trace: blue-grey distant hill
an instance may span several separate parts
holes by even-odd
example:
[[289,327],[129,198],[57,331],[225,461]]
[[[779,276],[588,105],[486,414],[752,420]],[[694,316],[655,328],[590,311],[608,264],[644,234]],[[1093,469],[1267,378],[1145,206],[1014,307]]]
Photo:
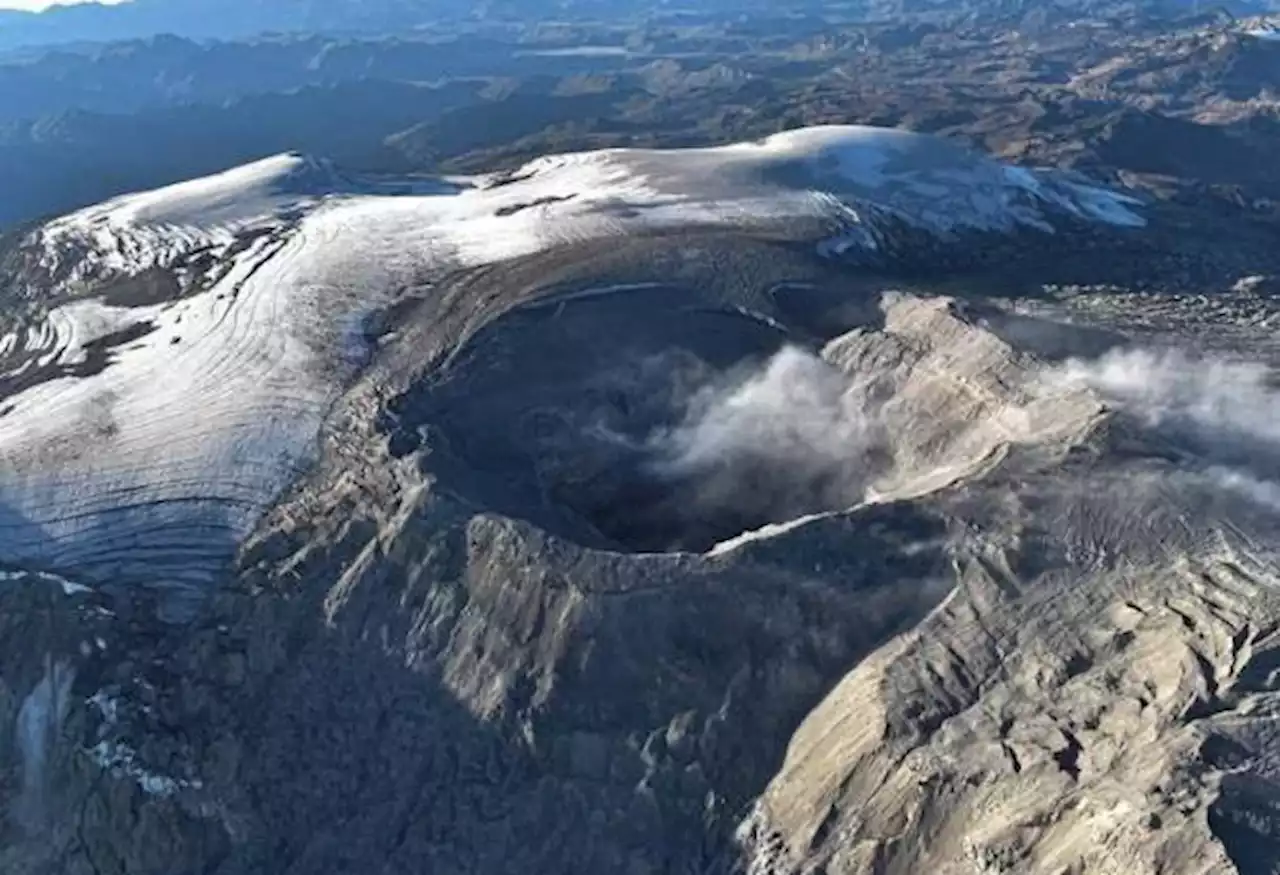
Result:
[[131,39],[166,33],[190,37],[232,39],[274,31],[397,31],[447,19],[486,13],[486,6],[453,0],[135,0],[111,6],[94,3],[52,8],[42,13],[0,12],[0,48],[91,41],[95,42]]
[[673,14],[732,13],[776,8],[822,8],[820,0],[779,3],[769,0],[697,0],[668,7],[645,0],[418,0],[133,0],[113,5],[90,3],[53,7],[41,13],[0,10],[0,51],[36,46],[140,39],[163,33],[195,39],[240,39],[267,33],[405,33],[434,28],[452,21],[526,21],[651,13],[665,8]]
[[[309,0],[136,0],[116,5],[89,3],[53,8],[41,13],[0,11],[0,50],[31,46],[138,39],[158,34],[171,34],[198,39],[238,39],[270,32],[402,33],[440,25],[444,22],[467,20],[526,20],[605,13],[616,14],[628,7],[648,12],[650,4],[627,0],[571,0],[562,3],[549,0]],[[694,9],[713,9],[757,7],[765,5],[757,0],[745,3],[720,0],[687,4]]]

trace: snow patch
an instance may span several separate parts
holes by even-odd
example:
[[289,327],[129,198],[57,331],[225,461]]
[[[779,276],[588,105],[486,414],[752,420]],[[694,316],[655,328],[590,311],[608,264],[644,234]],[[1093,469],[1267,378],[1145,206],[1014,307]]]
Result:
[[92,588],[68,579],[59,575],[44,572],[20,570],[8,570],[0,569],[0,583],[9,582],[18,582],[30,580],[35,580],[45,583],[59,586],[67,597],[93,592]]
[[96,765],[116,778],[132,780],[148,795],[164,798],[173,796],[184,790],[197,790],[203,787],[201,780],[175,777],[161,774],[143,765],[136,750],[127,743],[110,737],[120,731],[120,701],[108,690],[100,690],[86,701],[98,711],[102,721],[98,731],[99,740],[85,752]]
[[141,790],[149,795],[162,798],[171,797],[184,790],[199,790],[204,785],[197,779],[181,779],[157,773],[141,765],[137,753],[128,744],[112,741],[100,741],[86,752],[94,763],[117,778],[131,780],[137,784]]
[[715,557],[729,554],[746,545],[766,541],[798,529],[812,522],[833,516],[833,511],[802,516],[785,522],[769,524],[743,533],[714,545],[705,555]]

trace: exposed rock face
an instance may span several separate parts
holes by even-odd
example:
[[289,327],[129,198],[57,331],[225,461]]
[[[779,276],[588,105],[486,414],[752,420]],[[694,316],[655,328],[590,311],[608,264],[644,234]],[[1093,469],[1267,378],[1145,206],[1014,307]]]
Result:
[[[1275,654],[1280,606],[1274,593],[1277,441],[1265,368],[1132,352],[1112,313],[1072,324],[871,276],[790,234],[667,228],[619,239],[570,241],[517,259],[447,271],[401,295],[364,327],[369,349],[325,410],[310,465],[267,509],[187,617],[175,623],[165,586],[83,585],[29,564],[0,572],[0,870],[18,875],[369,873],[567,873],[1260,872],[1276,864]],[[1264,320],[1235,327],[1244,338],[1265,332]]]
[[1218,559],[1074,579],[1060,604],[1044,604],[1044,593],[1009,598],[999,571],[972,572],[952,600],[919,629],[862,664],[806,719],[747,833],[759,871],[1005,872],[1017,871],[1164,872],[1270,871],[1275,856],[1268,825],[1275,778],[1250,775],[1240,796],[1229,793],[1233,769],[1265,765],[1270,737],[1255,709],[1269,712],[1275,692],[1249,679],[1274,658],[1274,632],[1253,622],[1275,579],[1254,577],[1225,554]]

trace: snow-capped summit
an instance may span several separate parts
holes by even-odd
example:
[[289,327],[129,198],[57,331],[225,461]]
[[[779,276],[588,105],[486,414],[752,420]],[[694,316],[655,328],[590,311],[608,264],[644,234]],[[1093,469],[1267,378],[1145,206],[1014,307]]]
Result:
[[48,233],[68,232],[74,228],[110,227],[115,229],[171,226],[238,227],[271,215],[281,209],[306,204],[326,195],[341,191],[345,181],[329,162],[294,153],[288,153],[267,158],[216,174],[146,192],[124,195],[75,213],[48,226]]
[[338,208],[393,212],[415,226],[437,255],[471,265],[526,254],[566,241],[695,224],[732,227],[802,218],[827,219],[863,232],[859,239],[874,247],[877,218],[888,217],[944,237],[958,231],[1009,231],[1023,226],[1049,232],[1064,218],[1130,227],[1143,224],[1135,199],[1056,171],[1036,171],[1010,166],[936,137],[899,130],[859,126],[820,126],[781,133],[756,142],[686,150],[609,150],[542,157],[511,173],[429,183],[363,179],[341,173],[327,162],[294,154],[271,157],[215,175],[147,192],[119,197],[51,223],[42,234],[52,252],[73,241],[98,254],[98,266],[126,272],[169,261],[186,248],[227,241],[238,232],[312,210],[329,200]]
[[313,208],[326,197],[352,191],[352,185],[329,162],[293,153],[274,156],[213,175],[149,191],[120,196],[53,221],[39,233],[49,267],[58,268],[68,257],[81,260],[68,271],[73,281],[114,273],[127,275],[153,266],[170,264],[196,248],[224,246],[245,230],[276,223],[281,215]]

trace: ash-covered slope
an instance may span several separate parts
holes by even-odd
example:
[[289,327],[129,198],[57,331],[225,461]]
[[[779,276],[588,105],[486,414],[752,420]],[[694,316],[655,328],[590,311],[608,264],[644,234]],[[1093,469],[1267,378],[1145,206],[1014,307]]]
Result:
[[[122,201],[51,224],[9,254],[16,325],[5,349],[9,411],[0,417],[0,498],[6,508],[0,614],[0,868],[15,875],[378,873],[1258,872],[1276,864],[1274,707],[1280,606],[1273,594],[1280,450],[1266,340],[1274,303],[1254,296],[1255,318],[1220,332],[1253,360],[1201,360],[1175,351],[1200,317],[1193,301],[1167,300],[1161,330],[1127,337],[1119,296],[1102,308],[1010,311],[969,290],[911,287],[873,272],[974,246],[1069,247],[1092,227],[1119,238],[1146,233],[1128,201],[1067,178],[1014,171],[921,137],[856,129],[799,132],[758,144],[688,153],[617,152],[543,159],[506,176],[411,185],[343,176],[319,164],[285,158],[216,180]],[[95,430],[79,415],[99,392],[127,416]]]

